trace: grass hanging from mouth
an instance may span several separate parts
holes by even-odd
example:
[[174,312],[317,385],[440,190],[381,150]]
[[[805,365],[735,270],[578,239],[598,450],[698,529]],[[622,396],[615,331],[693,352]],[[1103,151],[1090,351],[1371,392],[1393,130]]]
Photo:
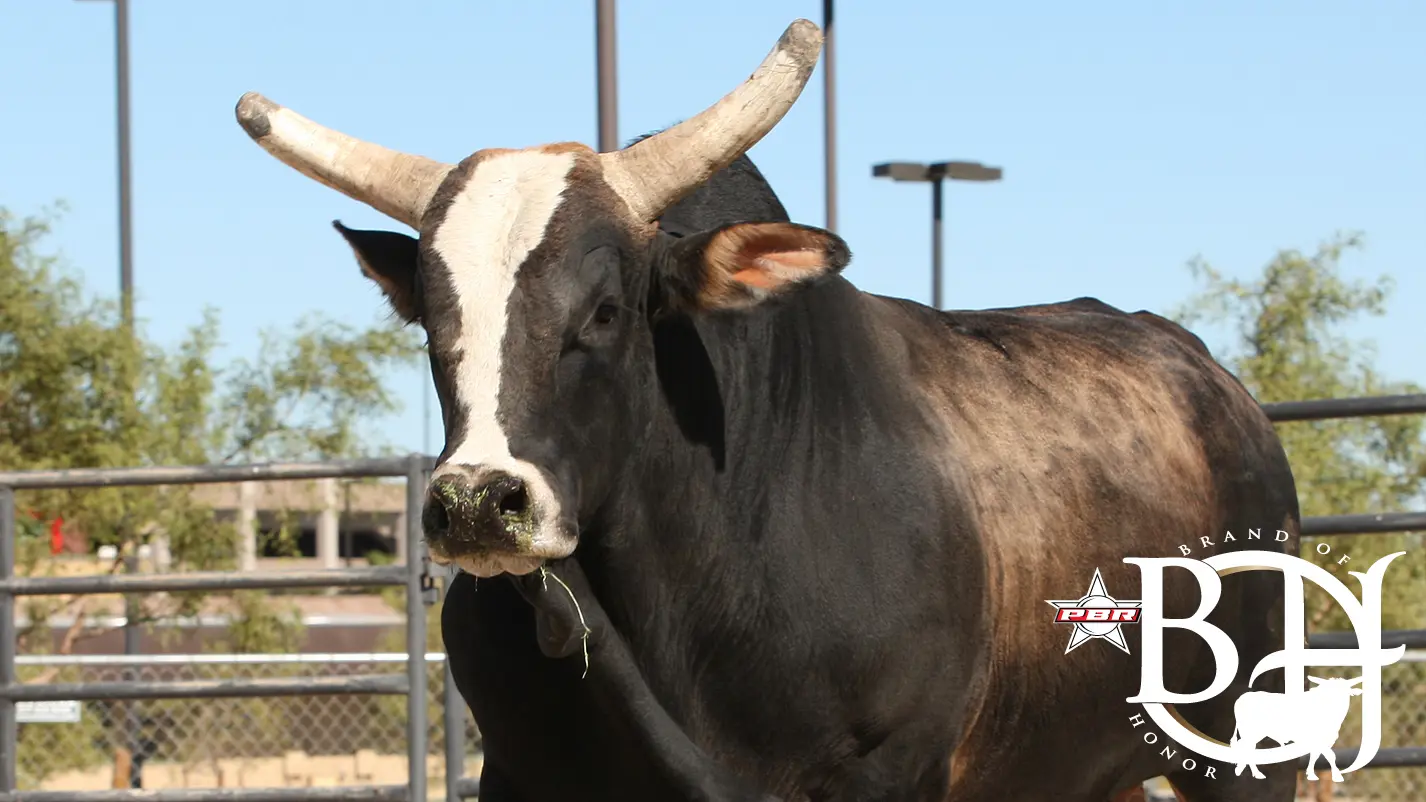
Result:
[[583,615],[581,606],[572,591],[562,579],[548,570],[545,566],[540,566],[543,590],[548,590],[547,579],[553,577],[560,586],[566,591],[575,607],[581,626],[584,631],[581,638],[585,669],[581,679],[586,678],[590,664],[588,646],[588,639],[591,631],[588,626]]

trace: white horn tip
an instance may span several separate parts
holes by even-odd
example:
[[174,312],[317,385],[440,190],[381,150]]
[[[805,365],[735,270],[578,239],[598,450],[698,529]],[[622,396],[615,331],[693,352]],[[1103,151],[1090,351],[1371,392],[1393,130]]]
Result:
[[258,141],[270,133],[271,127],[269,116],[282,108],[257,92],[248,92],[241,97],[236,105],[235,112],[237,120],[250,137]]
[[823,42],[822,32],[818,26],[809,20],[800,18],[792,22],[787,28],[779,40],[776,49],[787,53],[796,63],[804,65],[810,64],[814,65],[818,59]]

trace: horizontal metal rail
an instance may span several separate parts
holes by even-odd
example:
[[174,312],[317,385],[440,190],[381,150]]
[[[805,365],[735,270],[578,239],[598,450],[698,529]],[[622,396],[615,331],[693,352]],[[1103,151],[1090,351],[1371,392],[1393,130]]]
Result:
[[1426,394],[1406,394],[1400,395],[1279,402],[1266,403],[1261,405],[1271,421],[1278,422],[1321,420],[1426,413]]
[[[58,654],[21,655],[16,657],[16,664],[23,666],[42,666],[145,667],[173,665],[254,665],[404,663],[409,659],[405,653],[381,652],[377,653],[265,653],[223,654],[208,653],[192,654],[177,653],[133,655],[90,654],[86,655]],[[428,664],[442,663],[445,659],[445,653],[429,652],[423,657]]]
[[[388,458],[295,463],[271,463],[231,465],[135,467],[131,468],[94,468],[0,472],[0,485],[21,489],[52,489],[197,484],[273,480],[292,480],[334,478],[394,478],[407,476],[411,468],[413,456]],[[425,460],[427,471],[434,466],[434,458],[414,456]]]
[[1400,513],[1373,513],[1307,517],[1302,520],[1301,535],[1308,536],[1371,534],[1383,534],[1416,531],[1426,531],[1426,512],[1402,512]]
[[257,678],[175,681],[93,682],[41,684],[12,684],[0,686],[0,699],[19,701],[95,701],[127,699],[230,698],[245,698],[269,696],[388,694],[395,695],[408,693],[410,685],[406,674],[365,674],[361,675],[282,678]]
[[165,574],[126,574],[59,577],[20,577],[0,580],[0,591],[18,596],[152,592],[221,591],[254,589],[386,587],[405,586],[408,570],[403,564],[358,568],[284,571],[265,573],[242,573],[218,571]]
[[[1426,747],[1398,747],[1394,748],[1380,748],[1364,768],[1393,768],[1426,766]],[[1334,750],[1336,764],[1343,769],[1355,761],[1360,751],[1359,747],[1339,748]],[[1304,756],[1298,760],[1298,767],[1306,768],[1308,758]],[[1318,760],[1318,771],[1322,773],[1325,761]]]
[[[404,653],[383,652],[379,653],[298,653],[194,654],[176,653],[133,655],[111,654],[55,654],[21,655],[16,657],[16,665],[31,667],[159,667],[177,665],[315,665],[383,663],[405,663],[408,658]],[[1402,662],[1426,662],[1426,650],[1409,648],[1402,657]],[[446,655],[439,652],[429,652],[424,656],[428,666],[444,663]]]
[[[339,613],[330,614],[306,613],[297,618],[305,628],[404,627],[405,617],[394,613],[383,614]],[[157,629],[186,629],[219,628],[229,626],[234,620],[232,616],[203,614],[196,616],[157,616],[142,623],[147,627]],[[26,615],[21,613],[16,615],[17,626],[24,627],[48,625],[51,629],[63,631],[75,623],[76,617],[71,614],[57,614],[34,622]],[[121,615],[85,615],[81,626],[88,629],[111,629],[125,627],[128,618]]]
[[[1358,646],[1357,632],[1345,631],[1347,632],[1328,632],[1311,634],[1308,638],[1308,647],[1316,649],[1352,649]],[[1391,649],[1404,645],[1408,649],[1419,649],[1426,648],[1426,630],[1395,630],[1382,632],[1382,648]]]
[[125,802],[405,802],[410,798],[406,786],[385,785],[381,786],[271,788],[211,788],[193,789],[72,791],[30,791],[0,792],[0,802]]

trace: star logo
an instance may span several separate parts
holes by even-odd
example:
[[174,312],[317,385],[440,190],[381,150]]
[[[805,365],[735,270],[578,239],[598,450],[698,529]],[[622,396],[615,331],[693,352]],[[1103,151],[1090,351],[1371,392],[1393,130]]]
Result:
[[1105,588],[1099,569],[1096,567],[1088,590],[1083,597],[1075,600],[1047,600],[1048,604],[1056,608],[1055,623],[1072,623],[1074,627],[1065,654],[1089,640],[1099,638],[1109,641],[1127,654],[1129,650],[1121,629],[1124,623],[1136,623],[1139,617],[1141,601],[1117,600],[1110,596]]

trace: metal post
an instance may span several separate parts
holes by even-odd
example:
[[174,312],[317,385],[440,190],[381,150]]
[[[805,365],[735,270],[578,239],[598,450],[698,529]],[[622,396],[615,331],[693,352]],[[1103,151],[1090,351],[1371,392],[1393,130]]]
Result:
[[943,235],[943,181],[948,180],[983,182],[1002,180],[1003,172],[1001,168],[988,166],[975,162],[948,161],[929,164],[906,162],[891,162],[873,165],[873,177],[889,178],[895,181],[928,182],[932,183],[932,291],[931,306],[937,309],[942,308],[943,268],[942,245]]
[[932,182],[932,306],[937,309],[942,309],[943,283],[942,271],[943,207],[943,178],[937,177]]
[[[17,790],[17,750],[18,730],[15,703],[7,698],[0,698],[0,793]],[[0,590],[0,687],[16,683],[15,661],[16,639],[14,597],[8,590]],[[15,568],[16,513],[13,489],[0,485],[0,580],[7,580],[13,577]]]
[[426,615],[425,598],[426,560],[421,522],[421,514],[426,486],[426,460],[424,455],[409,456],[406,480],[406,519],[407,557],[406,608],[407,622],[408,720],[409,802],[426,802],[427,794],[426,760],[428,733],[427,713],[426,643]]
[[[128,0],[114,0],[115,13],[117,106],[118,177],[120,230],[120,295],[123,325],[132,333],[134,325],[132,210],[130,143],[130,98]],[[138,701],[125,703],[126,719],[126,741],[130,754],[130,788],[142,788],[142,763],[140,756],[141,721]],[[126,655],[140,654],[140,633],[137,623],[140,613],[138,597],[130,595],[125,598],[124,650]],[[137,553],[126,558],[127,573],[137,573],[139,568]],[[138,675],[131,669],[125,679],[136,680]]]
[[[463,701],[455,684],[448,653],[443,663],[443,722],[445,738],[446,798],[450,802],[457,802],[460,798],[458,787],[464,774],[465,762],[465,722]],[[447,583],[454,577],[448,577]]]
[[600,152],[611,152],[619,149],[617,114],[616,41],[615,26],[615,0],[596,0],[596,44],[598,123],[598,148]]
[[[125,743],[130,755],[130,788],[142,788],[142,772],[141,741],[142,723],[139,702],[131,700],[124,703],[125,721]],[[141,616],[139,597],[135,595],[125,595],[125,623],[123,631],[124,655],[136,655],[141,653],[141,632],[138,622]],[[130,553],[125,558],[126,573],[137,574],[140,570],[138,553]],[[131,667],[124,671],[124,680],[131,682],[139,680],[137,669]],[[136,542],[134,548],[136,552],[138,547]]]
[[114,0],[116,20],[116,53],[119,183],[120,247],[120,286],[123,322],[128,327],[132,327],[134,319],[133,281],[132,209],[131,200],[129,56],[128,0]]
[[432,450],[430,442],[431,436],[431,392],[433,384],[433,369],[430,356],[429,347],[427,345],[426,357],[427,367],[423,383],[422,420],[422,429],[423,433],[422,450],[424,454],[430,454]]
[[823,0],[823,23],[824,55],[823,59],[824,81],[824,155],[825,229],[834,232],[837,226],[836,128],[834,27],[833,0]]

